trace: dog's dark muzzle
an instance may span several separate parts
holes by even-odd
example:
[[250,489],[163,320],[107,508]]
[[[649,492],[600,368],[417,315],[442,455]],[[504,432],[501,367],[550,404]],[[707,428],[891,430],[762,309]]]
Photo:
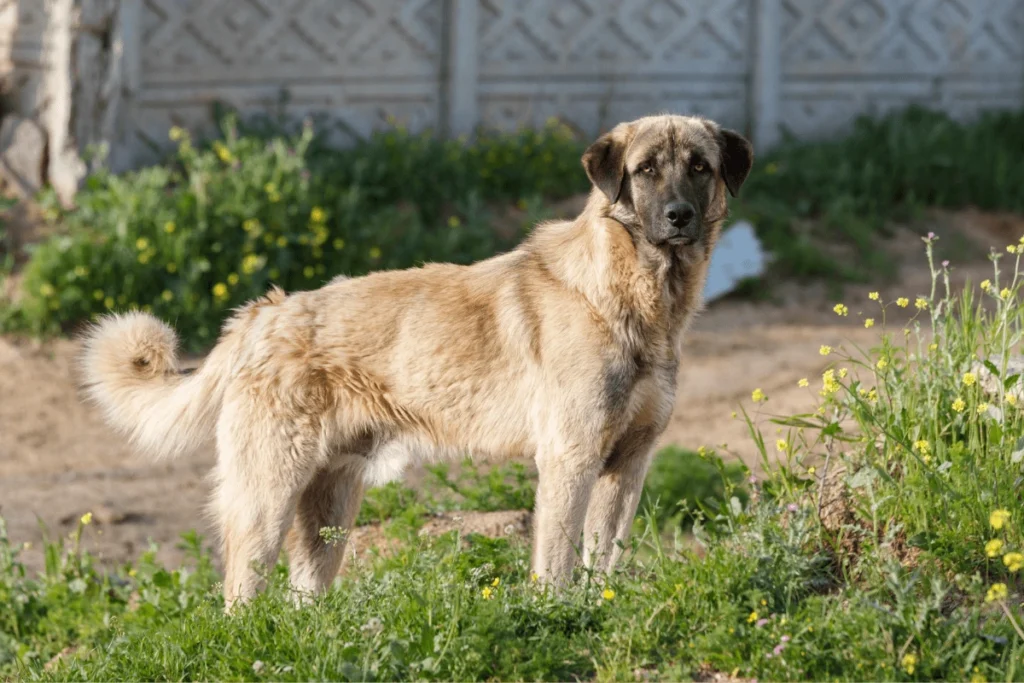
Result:
[[665,241],[673,245],[681,244],[685,245],[697,242],[701,236],[701,226],[696,214],[695,208],[688,202],[672,202],[665,206],[664,216],[669,228]]

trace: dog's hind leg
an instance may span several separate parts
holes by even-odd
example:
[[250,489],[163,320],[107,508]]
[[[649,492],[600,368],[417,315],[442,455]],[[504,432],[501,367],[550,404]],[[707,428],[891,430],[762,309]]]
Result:
[[288,421],[276,419],[257,405],[227,405],[218,426],[218,464],[215,472],[217,483],[214,505],[223,533],[225,570],[224,589],[225,609],[230,610],[237,602],[250,600],[264,585],[265,577],[274,567],[301,493],[308,484],[317,467],[316,431],[301,419]]
[[[362,500],[363,490],[362,473],[351,467],[344,467],[339,469],[319,471],[301,494],[298,500],[294,525],[287,539],[291,586],[300,600],[319,593],[326,589],[337,574],[344,555],[348,533],[354,523]],[[329,532],[322,534],[321,529],[330,528]]]

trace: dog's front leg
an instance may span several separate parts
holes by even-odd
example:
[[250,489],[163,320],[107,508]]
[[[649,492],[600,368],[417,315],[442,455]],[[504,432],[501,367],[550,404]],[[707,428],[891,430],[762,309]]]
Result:
[[600,455],[576,451],[541,452],[537,456],[539,483],[536,497],[533,564],[533,571],[541,580],[557,585],[564,585],[570,578],[577,558],[589,499],[600,468]]
[[652,427],[631,427],[615,446],[602,470],[591,495],[586,516],[584,535],[584,565],[602,572],[610,572],[618,561],[628,539],[659,430]]

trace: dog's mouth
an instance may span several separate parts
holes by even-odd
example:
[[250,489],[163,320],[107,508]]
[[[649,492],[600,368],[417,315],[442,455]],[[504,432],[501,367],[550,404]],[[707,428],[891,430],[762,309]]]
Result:
[[667,239],[664,243],[674,247],[679,246],[690,246],[695,244],[699,241],[698,238],[690,236],[679,236]]

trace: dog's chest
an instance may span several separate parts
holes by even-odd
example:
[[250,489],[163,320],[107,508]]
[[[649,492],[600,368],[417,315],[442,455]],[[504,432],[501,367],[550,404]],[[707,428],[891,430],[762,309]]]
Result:
[[613,421],[630,421],[643,404],[653,398],[659,402],[671,398],[675,388],[678,361],[669,353],[655,354],[648,350],[636,350],[636,351],[617,354],[606,364],[603,377],[602,400],[606,415]]

